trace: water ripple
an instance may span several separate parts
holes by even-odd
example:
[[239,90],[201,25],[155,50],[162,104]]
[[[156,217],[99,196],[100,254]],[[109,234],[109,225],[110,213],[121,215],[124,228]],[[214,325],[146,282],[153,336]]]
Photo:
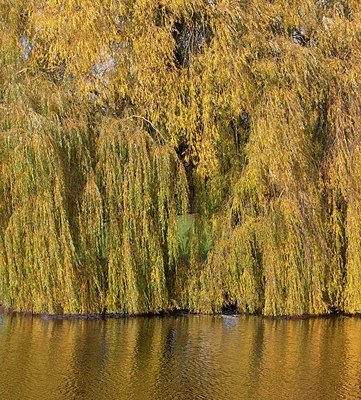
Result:
[[336,318],[293,321],[289,320],[269,320],[253,317],[215,316],[185,316],[162,318],[133,318],[114,320],[55,320],[5,314],[0,316],[0,398],[6,400],[49,400],[103,400],[118,399],[141,400],[174,400],[306,399],[361,399],[361,320],[354,318]]

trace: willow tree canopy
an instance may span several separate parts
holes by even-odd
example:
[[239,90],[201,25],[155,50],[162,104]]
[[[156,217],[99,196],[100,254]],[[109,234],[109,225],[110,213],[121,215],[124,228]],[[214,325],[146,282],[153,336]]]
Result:
[[238,311],[271,315],[327,313],[334,310],[361,313],[361,17],[360,0],[191,0],[0,0],[0,300],[16,310],[57,313],[79,313],[102,312],[139,313],[178,309],[216,313],[229,306]]

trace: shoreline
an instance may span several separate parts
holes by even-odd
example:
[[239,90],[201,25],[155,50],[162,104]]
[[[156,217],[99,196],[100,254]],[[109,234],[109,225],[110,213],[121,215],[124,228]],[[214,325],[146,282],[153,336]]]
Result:
[[236,312],[226,311],[219,313],[197,313],[187,310],[165,311],[158,313],[144,313],[134,314],[112,313],[99,313],[77,314],[53,314],[43,313],[21,312],[5,307],[0,304],[0,315],[7,315],[25,317],[34,317],[46,320],[98,320],[136,318],[152,318],[159,317],[164,318],[169,317],[192,316],[214,316],[240,318],[243,317],[256,317],[268,320],[290,320],[295,321],[315,319],[334,319],[340,317],[357,318],[361,318],[361,314],[359,313],[352,314],[343,312],[338,312],[334,311],[329,313],[317,314],[287,315],[280,315],[276,316],[257,314],[238,313]]

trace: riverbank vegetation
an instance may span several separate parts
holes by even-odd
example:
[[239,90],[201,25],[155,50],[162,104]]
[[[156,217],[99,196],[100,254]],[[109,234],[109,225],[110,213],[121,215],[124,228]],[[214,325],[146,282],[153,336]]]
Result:
[[0,0],[0,298],[4,304],[17,310],[47,313],[140,313],[182,309],[198,312],[218,312],[227,306],[240,312],[274,315],[320,314],[335,311],[361,313],[361,3],[357,0],[269,0],[191,0],[138,0],[71,0]]

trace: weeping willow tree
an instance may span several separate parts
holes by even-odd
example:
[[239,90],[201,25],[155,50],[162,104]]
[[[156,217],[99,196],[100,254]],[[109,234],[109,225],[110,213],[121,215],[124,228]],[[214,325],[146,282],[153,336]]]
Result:
[[[225,198],[224,209],[213,215],[213,248],[205,261],[196,261],[184,299],[196,310],[219,311],[227,304],[233,304],[239,311],[272,315],[324,313],[334,309],[349,312],[360,312],[359,296],[360,290],[359,236],[357,204],[358,134],[360,127],[360,5],[356,2],[317,2],[305,1],[297,4],[281,2],[252,2],[245,7],[249,17],[241,11],[240,46],[243,79],[248,78],[246,92],[256,93],[250,104],[245,104],[245,118],[239,120],[233,132],[241,142],[239,154],[245,155],[242,166],[228,169],[231,190]],[[212,180],[210,176],[209,188],[214,188]]]
[[0,0],[0,301],[17,310],[57,313],[82,313],[99,312],[140,313],[182,308],[198,312],[220,312],[225,306],[243,312],[269,315],[316,314],[337,311],[361,313],[361,162],[359,136],[361,121],[361,6],[358,0],[247,1],[237,0],[157,0],[127,1]]
[[[172,285],[172,273],[175,269],[178,256],[177,227],[177,215],[187,209],[187,185],[184,169],[175,152],[159,137],[147,131],[146,127],[127,119],[103,117],[95,125],[85,115],[61,115],[36,115],[31,121],[27,109],[18,111],[17,122],[13,121],[14,108],[6,122],[13,127],[0,136],[3,151],[1,192],[5,201],[1,209],[2,228],[1,287],[4,302],[18,309],[45,312],[101,312],[105,310],[130,313],[162,310],[168,307],[168,292]],[[23,95],[25,104],[32,100],[18,87],[16,101]],[[6,93],[6,104],[12,108],[12,93]],[[72,106],[61,104],[68,113]],[[23,122],[18,120],[20,112],[23,116]]]

